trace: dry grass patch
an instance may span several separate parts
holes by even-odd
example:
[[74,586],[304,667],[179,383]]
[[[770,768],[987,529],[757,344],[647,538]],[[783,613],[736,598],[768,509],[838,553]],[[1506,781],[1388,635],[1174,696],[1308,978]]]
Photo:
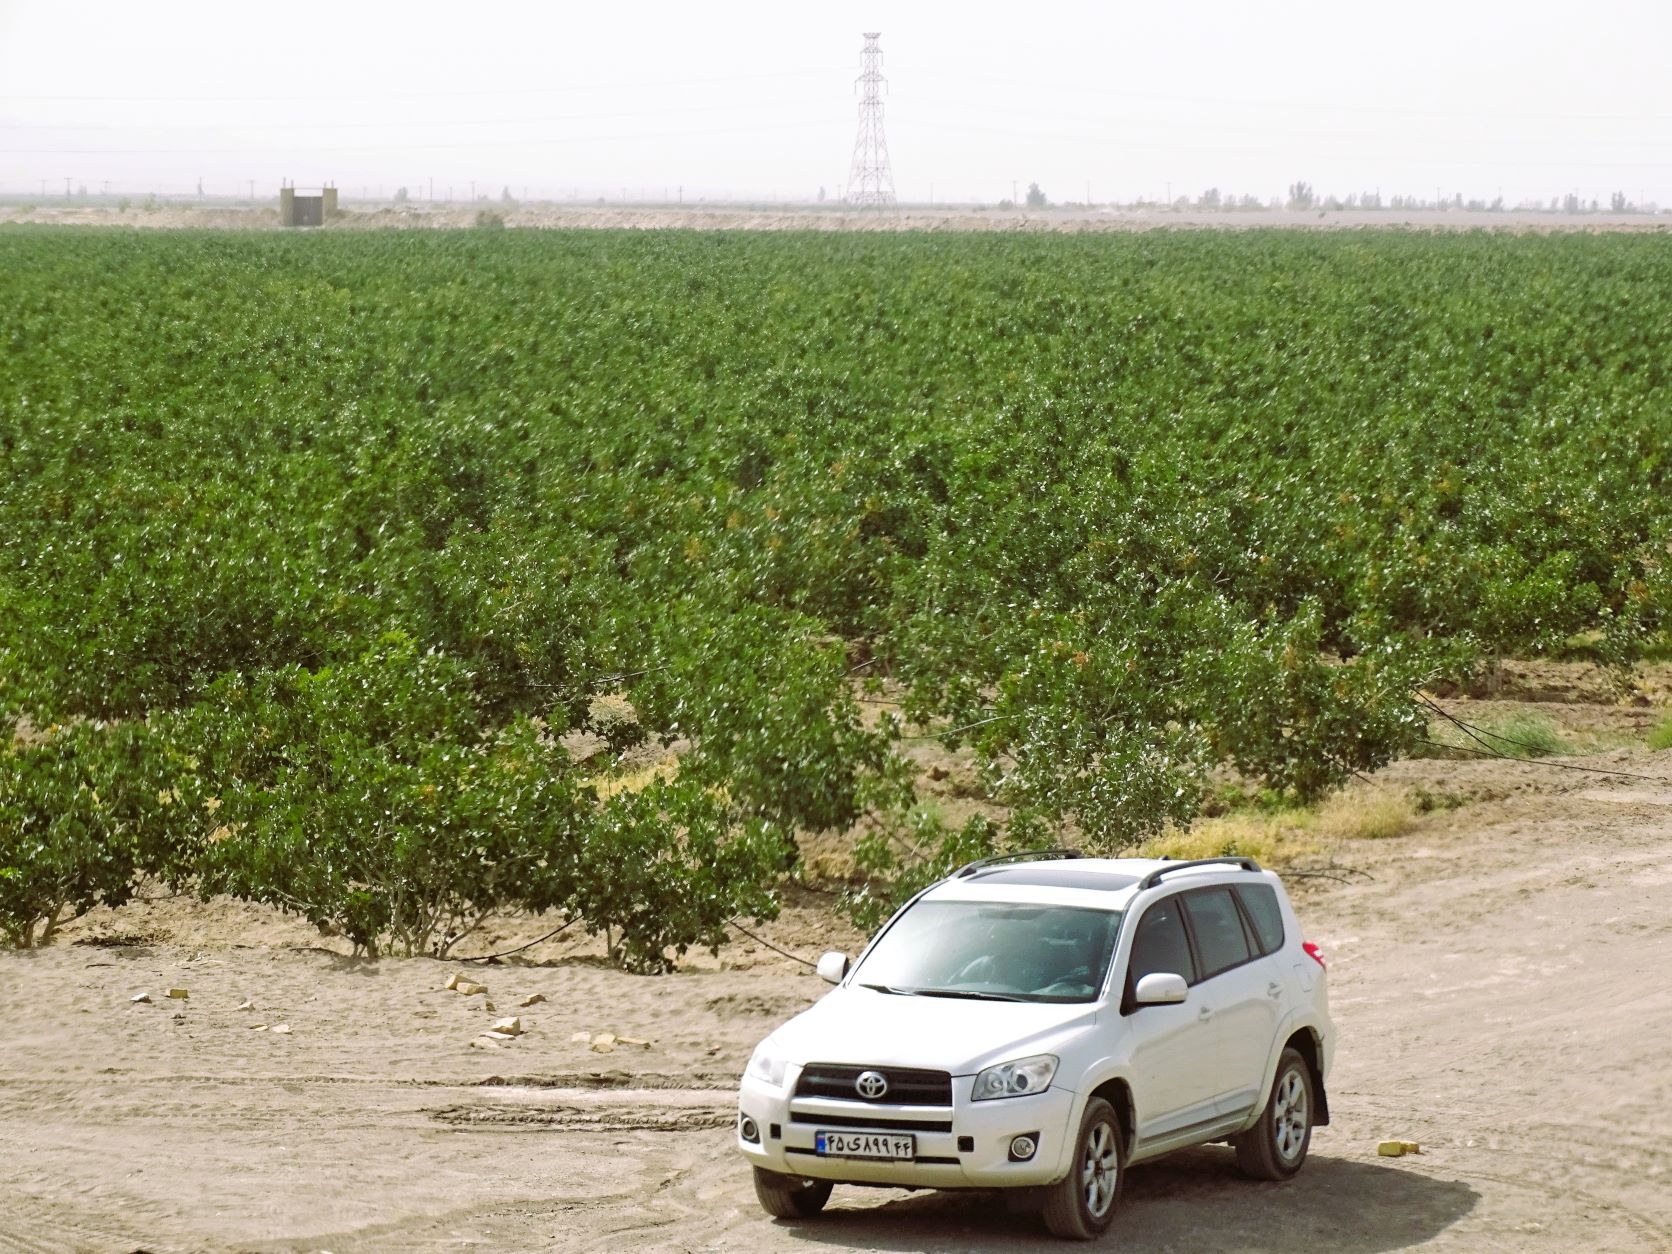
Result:
[[603,801],[623,793],[638,793],[658,781],[669,781],[677,776],[679,769],[679,757],[671,753],[657,761],[623,772],[598,776],[587,781],[594,789],[599,800]]
[[1378,839],[1399,836],[1410,830],[1416,819],[1416,808],[1408,796],[1383,789],[1363,789],[1337,793],[1318,810],[1313,828],[1320,836],[1348,839]]
[[1313,814],[1303,810],[1288,810],[1269,813],[1245,811],[1199,820],[1187,829],[1170,829],[1139,847],[1140,856],[1185,860],[1230,856],[1249,856],[1264,865],[1281,865],[1316,851],[1307,838],[1315,821]]
[[1264,865],[1282,866],[1318,852],[1320,840],[1389,838],[1403,834],[1413,826],[1418,812],[1409,796],[1384,789],[1361,789],[1335,795],[1316,810],[1300,808],[1272,811],[1241,811],[1199,820],[1187,829],[1172,828],[1138,848],[1139,856],[1185,860],[1232,856],[1249,856]]

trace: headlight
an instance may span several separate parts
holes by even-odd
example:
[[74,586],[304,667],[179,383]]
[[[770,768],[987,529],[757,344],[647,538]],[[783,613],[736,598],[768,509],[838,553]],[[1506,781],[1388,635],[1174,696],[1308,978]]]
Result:
[[747,1065],[746,1074],[750,1077],[758,1079],[775,1088],[783,1085],[788,1060],[776,1050],[769,1039],[760,1043],[754,1051]]
[[1039,1092],[1047,1089],[1059,1064],[1057,1057],[1050,1055],[1039,1055],[1000,1064],[981,1071],[976,1077],[972,1093],[972,1100],[985,1100],[1018,1096]]

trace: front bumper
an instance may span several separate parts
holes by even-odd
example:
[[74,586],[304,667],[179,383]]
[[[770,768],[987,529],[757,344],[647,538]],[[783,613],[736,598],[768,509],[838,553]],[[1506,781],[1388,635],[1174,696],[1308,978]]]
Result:
[[[753,1165],[787,1175],[841,1182],[938,1189],[1025,1187],[1053,1183],[1069,1170],[1077,1095],[1056,1085],[1036,1094],[972,1103],[972,1076],[953,1077],[951,1106],[896,1105],[793,1096],[800,1069],[791,1066],[781,1090],[746,1075],[740,1089],[739,1130],[745,1115],[758,1125],[759,1141],[751,1144],[736,1130],[736,1146]],[[815,1133],[822,1129],[856,1132],[910,1133],[916,1137],[916,1158],[910,1162],[826,1157],[814,1153]],[[1038,1148],[1029,1160],[1010,1161],[1011,1139],[1024,1133],[1035,1136]]]

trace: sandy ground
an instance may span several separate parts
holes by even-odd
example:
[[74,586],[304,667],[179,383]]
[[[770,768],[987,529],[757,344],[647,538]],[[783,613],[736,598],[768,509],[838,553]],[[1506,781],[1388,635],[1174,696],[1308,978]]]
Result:
[[[549,944],[495,966],[417,959],[362,962],[326,947],[310,929],[253,907],[165,898],[86,918],[48,951],[0,956],[0,1251],[114,1251],[747,1250],[993,1250],[1054,1248],[1027,1216],[1012,1216],[995,1196],[840,1189],[820,1221],[776,1224],[757,1211],[745,1165],[730,1151],[734,1080],[757,1038],[824,990],[813,975],[744,940],[672,977],[631,977],[603,966],[587,942]],[[1329,954],[1341,1048],[1331,1088],[1335,1123],[1316,1134],[1308,1167],[1281,1186],[1243,1181],[1224,1147],[1195,1150],[1132,1171],[1113,1240],[1155,1250],[1672,1250],[1672,925],[1672,753],[1618,749],[1574,762],[1654,776],[1653,781],[1498,762],[1413,761],[1389,767],[1384,781],[1488,799],[1427,816],[1410,835],[1331,850],[1348,877],[1299,881],[1301,917]],[[802,954],[859,940],[807,893],[764,935]],[[495,1048],[472,1045],[495,1014],[441,986],[460,969],[485,981],[499,1014],[521,1014],[527,1034]],[[1378,1159],[1381,1138],[1418,1140],[1419,1157]],[[597,1052],[575,1035],[605,1033],[648,1041]],[[505,944],[539,935],[540,922],[520,919],[494,933]]]
[[[1081,233],[1184,229],[1239,230],[1266,227],[1318,230],[1351,230],[1386,227],[1441,231],[1494,230],[1517,232],[1672,232],[1672,214],[1566,214],[1554,212],[1417,211],[1389,210],[1343,212],[1270,210],[1215,212],[1160,208],[1053,208],[1035,211],[964,206],[943,207],[905,206],[893,211],[858,211],[835,207],[723,204],[694,206],[551,203],[511,206],[485,200],[476,206],[345,202],[343,214],[324,229],[454,228],[474,226],[478,210],[502,215],[507,226],[525,228],[876,231]],[[154,209],[88,205],[0,205],[0,221],[152,228],[279,229],[276,206],[190,205],[166,202]]]

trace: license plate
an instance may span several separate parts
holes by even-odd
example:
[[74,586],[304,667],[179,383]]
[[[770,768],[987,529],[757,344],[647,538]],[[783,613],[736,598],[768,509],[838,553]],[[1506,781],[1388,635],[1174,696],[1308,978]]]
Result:
[[915,1155],[915,1137],[911,1135],[825,1131],[815,1133],[815,1152],[823,1156],[893,1160],[912,1160]]

